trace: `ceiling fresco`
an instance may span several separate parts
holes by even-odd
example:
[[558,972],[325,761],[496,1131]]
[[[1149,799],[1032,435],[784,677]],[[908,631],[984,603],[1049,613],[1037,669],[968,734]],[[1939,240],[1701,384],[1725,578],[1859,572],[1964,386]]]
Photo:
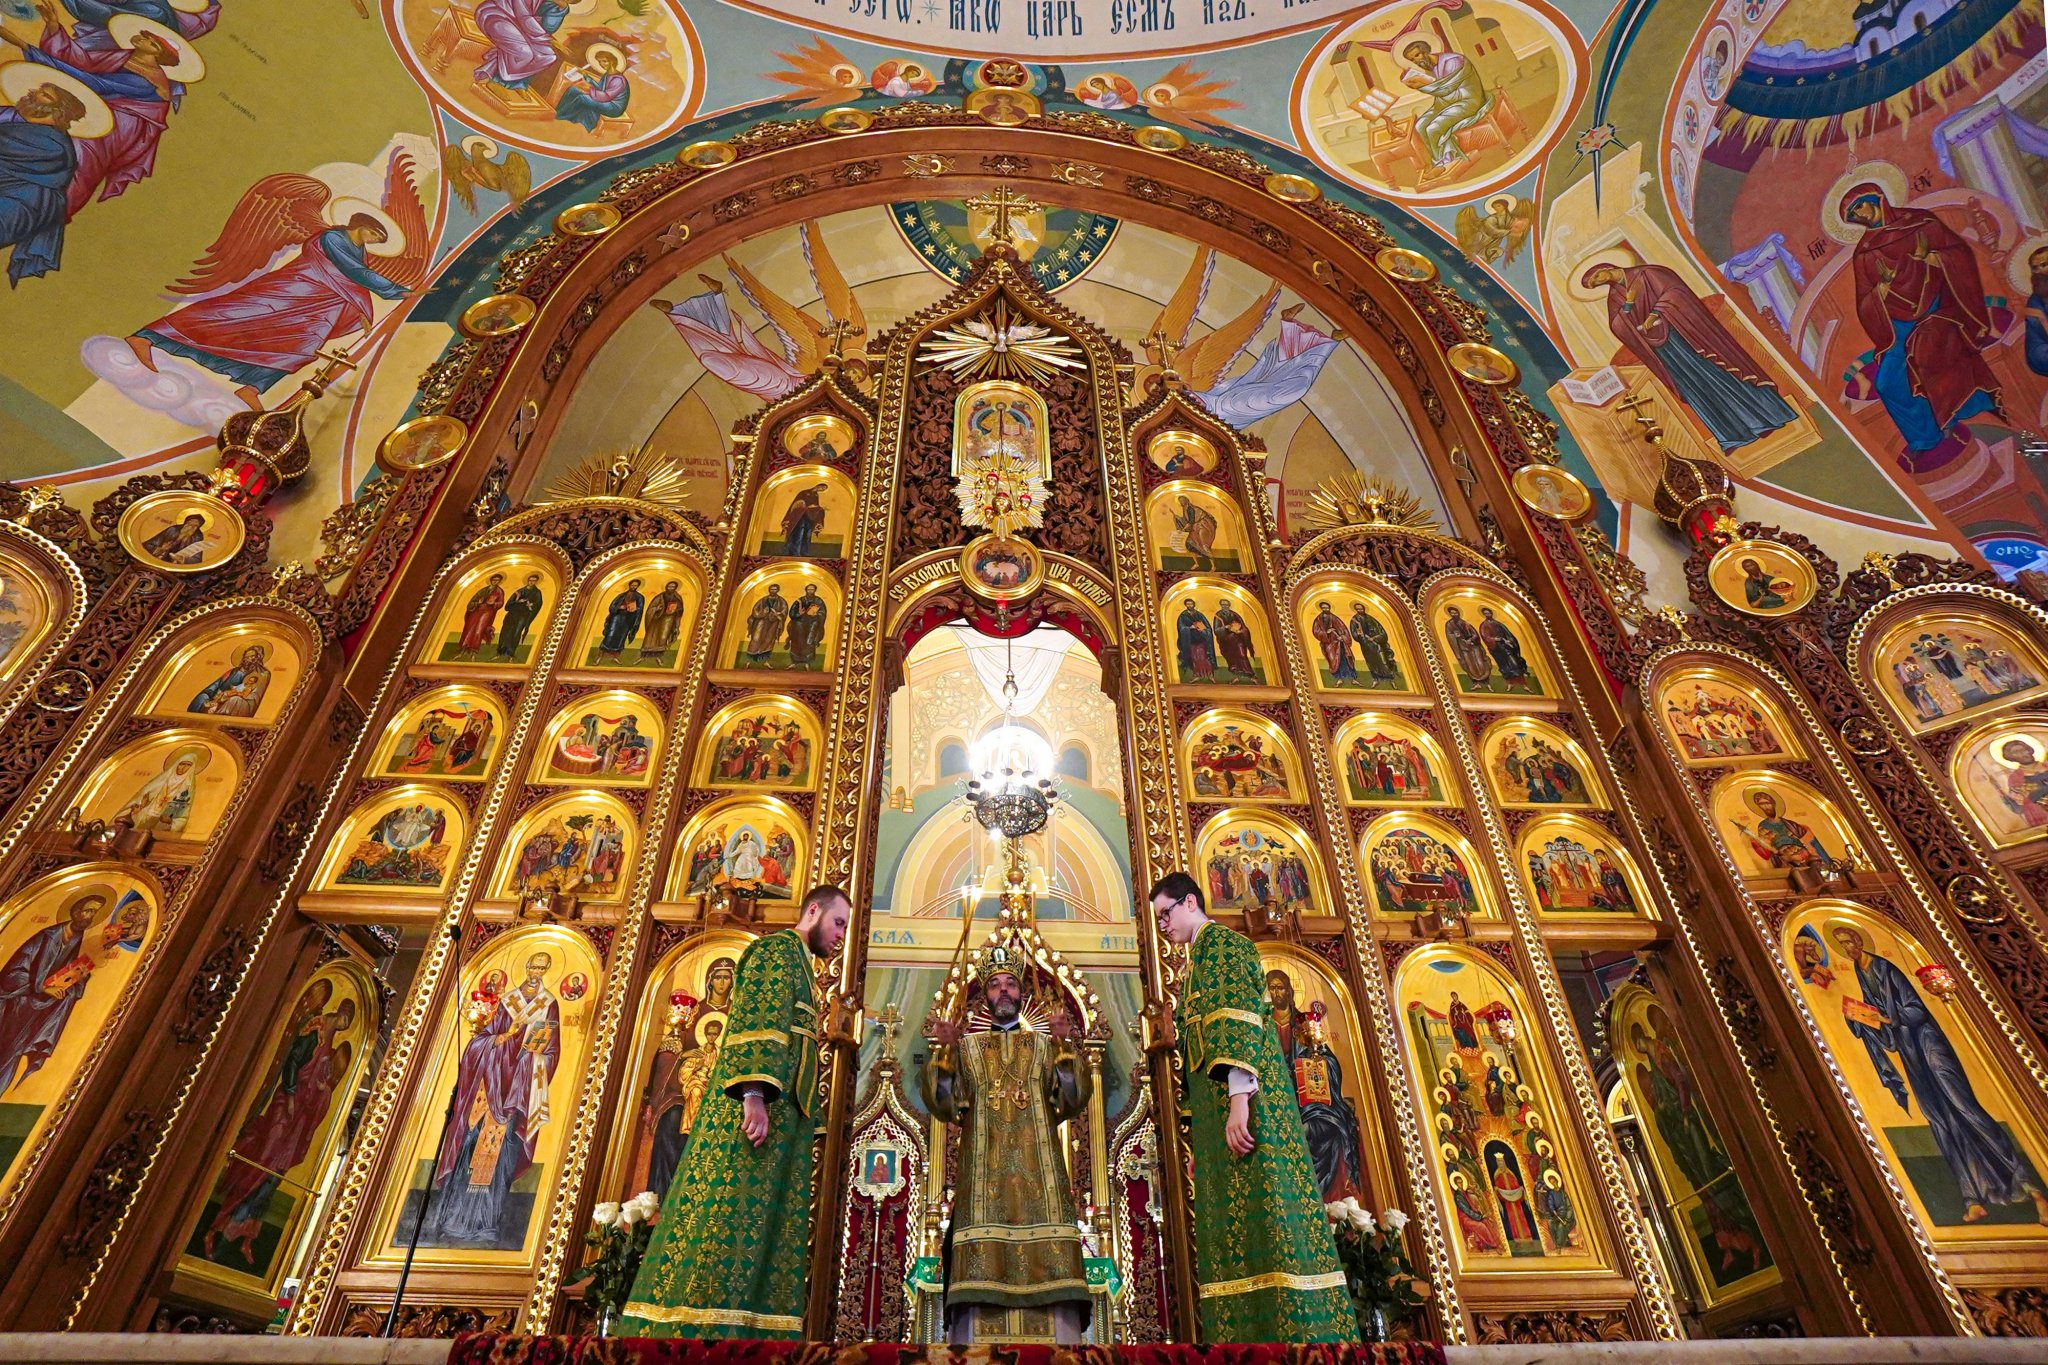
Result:
[[[1849,564],[1869,550],[1978,553],[2005,572],[2048,561],[2048,500],[2040,469],[2048,380],[2048,77],[2040,9],[2003,0],[1916,0],[1847,6],[1800,0],[1403,0],[1367,5],[1261,0],[569,0],[0,0],[0,246],[11,286],[0,299],[0,473],[90,501],[138,471],[209,467],[213,432],[235,410],[282,401],[326,349],[347,348],[353,368],[312,411],[313,470],[275,502],[277,557],[317,558],[320,522],[373,475],[375,443],[406,416],[420,372],[454,341],[462,308],[489,291],[497,261],[626,170],[794,112],[985,98],[984,59],[1015,59],[1030,99],[1239,148],[1374,216],[1488,314],[1528,393],[1561,427],[1562,458],[1601,498],[1601,523],[1675,601],[1683,549],[1648,509],[1661,458],[1638,441],[1626,394],[1650,404],[1674,449],[1718,460],[1739,482],[1745,515],[1803,533]],[[938,299],[974,258],[985,229],[957,198],[877,205],[759,234],[726,252],[673,252],[676,277],[611,335],[583,373],[533,482],[598,450],[657,449],[680,459],[716,503],[731,423],[805,372],[835,318],[877,331]],[[1348,466],[1394,479],[1445,512],[1408,416],[1366,352],[1306,301],[1223,251],[1085,208],[1078,199],[1035,214],[1022,241],[1037,280],[1134,350],[1163,327],[1180,345],[1191,388],[1271,446],[1271,493],[1283,515]]]

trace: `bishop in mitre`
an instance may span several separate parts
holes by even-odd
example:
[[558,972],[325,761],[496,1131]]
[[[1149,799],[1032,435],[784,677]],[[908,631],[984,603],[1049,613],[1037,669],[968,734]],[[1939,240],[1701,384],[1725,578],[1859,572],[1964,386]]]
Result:
[[951,1343],[1035,1340],[1078,1345],[1087,1326],[1090,1304],[1070,1183],[1057,1125],[1081,1113],[1090,1097],[1090,1079],[1074,1045],[1071,1023],[1060,1013],[1044,1032],[1030,1027],[1022,1016],[1029,972],[1015,946],[998,944],[985,951],[978,970],[991,1026],[969,1033],[956,1020],[942,1019],[932,1025],[933,1047],[922,1077],[925,1098],[935,1116],[963,1128],[946,1260],[945,1306]]

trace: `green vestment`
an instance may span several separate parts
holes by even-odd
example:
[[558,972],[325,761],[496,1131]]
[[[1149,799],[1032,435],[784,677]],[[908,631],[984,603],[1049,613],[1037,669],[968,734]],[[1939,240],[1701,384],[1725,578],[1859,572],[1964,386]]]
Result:
[[[1198,932],[1191,949],[1191,968],[1176,1015],[1192,1120],[1195,1238],[1201,1336],[1209,1344],[1356,1341],[1356,1319],[1315,1179],[1289,1075],[1265,993],[1264,971],[1256,948],[1246,937],[1212,922]],[[1229,1107],[1227,1076],[1232,1067],[1256,1073],[1259,1085],[1251,1104],[1254,1151],[1242,1159],[1230,1153],[1223,1134]]]
[[[956,1049],[935,1046],[924,1076],[926,1098],[936,1117],[962,1125],[949,1244],[945,1298],[948,1312],[972,1304],[994,1309],[1040,1309],[1060,1302],[1089,1303],[1070,1180],[1056,1126],[1082,1112],[1091,1086],[1073,1047],[1021,1026],[1010,1030],[989,1029],[966,1035]],[[1049,1317],[1042,1323],[1022,1318],[1013,1323],[1015,1336],[1052,1335]],[[978,1332],[977,1343],[996,1339]]]
[[[628,1302],[623,1330],[630,1335],[706,1338],[801,1338],[809,1255],[818,1055],[811,953],[795,930],[783,930],[754,941],[739,959],[727,1025],[713,1075]],[[768,1096],[769,1133],[758,1148],[741,1131],[744,1086],[760,1085]]]

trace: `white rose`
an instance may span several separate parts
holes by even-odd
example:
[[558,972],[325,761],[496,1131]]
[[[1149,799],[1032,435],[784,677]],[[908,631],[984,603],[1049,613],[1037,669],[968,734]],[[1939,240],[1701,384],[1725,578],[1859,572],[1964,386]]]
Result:
[[619,1223],[621,1216],[621,1206],[615,1202],[604,1202],[596,1205],[592,1212],[593,1221],[600,1227],[609,1227]]
[[650,1192],[643,1192],[628,1201],[625,1207],[638,1209],[643,1219],[651,1218],[659,1211],[660,1200]]
[[1362,1207],[1354,1196],[1346,1196],[1343,1200],[1339,1201],[1344,1211],[1346,1217],[1354,1217],[1358,1212],[1362,1211]]
[[1409,1221],[1408,1215],[1397,1208],[1386,1210],[1381,1216],[1381,1220],[1387,1229],[1397,1234],[1401,1233]]
[[636,1202],[627,1202],[621,1207],[619,1215],[619,1224],[629,1227],[645,1220],[646,1214],[644,1207]]
[[1360,1207],[1351,1216],[1352,1224],[1362,1233],[1369,1233],[1373,1231],[1376,1225],[1371,1213]]
[[1323,1209],[1327,1217],[1334,1221],[1349,1216],[1341,1203],[1337,1201],[1332,1201],[1324,1204]]

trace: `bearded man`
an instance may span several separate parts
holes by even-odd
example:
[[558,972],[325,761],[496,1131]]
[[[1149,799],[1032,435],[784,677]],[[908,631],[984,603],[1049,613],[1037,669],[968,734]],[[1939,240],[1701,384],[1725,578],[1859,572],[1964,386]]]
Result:
[[728,1020],[713,1074],[627,1304],[625,1333],[634,1336],[801,1339],[809,1252],[818,1053],[818,1009],[814,981],[816,962],[839,950],[851,913],[850,899],[840,888],[822,885],[805,894],[796,926],[757,938],[739,959]]
[[1022,1013],[1026,989],[1021,956],[1014,947],[999,944],[985,952],[979,971],[990,1027],[968,1034],[957,1021],[943,1018],[932,1025],[933,1048],[922,1076],[925,1099],[936,1117],[962,1126],[954,1208],[946,1249],[946,1315],[952,1344],[1053,1340],[1059,1344],[1078,1344],[1088,1323],[1090,1304],[1072,1195],[1057,1125],[1082,1113],[1090,1094],[1090,1080],[1073,1044],[1070,1021],[1058,1014],[1044,1034],[1027,1026]]

